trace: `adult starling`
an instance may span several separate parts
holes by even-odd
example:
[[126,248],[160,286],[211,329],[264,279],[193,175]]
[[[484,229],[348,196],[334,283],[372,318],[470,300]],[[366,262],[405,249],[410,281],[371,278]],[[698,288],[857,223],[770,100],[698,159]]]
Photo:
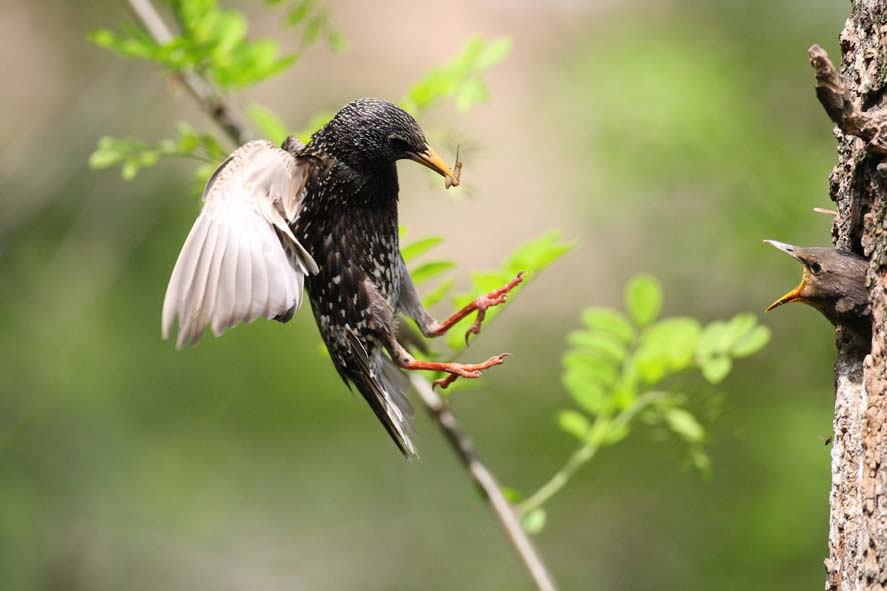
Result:
[[799,247],[772,240],[766,242],[796,259],[803,265],[803,272],[800,284],[770,305],[765,311],[769,311],[784,304],[792,302],[801,302],[814,307],[834,324],[847,327],[861,335],[871,334],[871,308],[868,289],[866,287],[866,271],[869,263],[863,257],[851,252],[825,247]]
[[399,368],[447,372],[447,379],[437,380],[444,387],[457,377],[476,378],[486,369],[502,363],[506,353],[477,364],[442,363],[416,360],[398,340],[397,321],[401,313],[413,319],[425,337],[441,336],[457,322],[475,311],[479,314],[466,335],[479,332],[485,309],[503,303],[509,291],[522,281],[520,275],[504,287],[479,298],[442,323],[434,319],[424,307],[399,251],[396,160],[411,158],[445,177],[447,187],[458,184],[458,178],[428,143],[414,118],[393,104],[377,99],[360,99],[345,106],[304,146],[291,136],[280,149],[266,141],[252,141],[237,149],[211,176],[203,194],[204,205],[184,245],[171,276],[163,306],[162,331],[166,339],[178,321],[177,347],[196,344],[208,325],[217,337],[229,327],[261,317],[287,322],[301,305],[303,282],[307,288],[317,325],[339,375],[359,390],[404,455],[417,455],[408,433],[411,409],[404,395],[410,384]]

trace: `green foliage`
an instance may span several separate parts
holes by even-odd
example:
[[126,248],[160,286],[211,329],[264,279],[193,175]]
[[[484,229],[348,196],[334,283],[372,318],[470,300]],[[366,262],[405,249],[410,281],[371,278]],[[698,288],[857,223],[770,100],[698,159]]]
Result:
[[288,12],[286,19],[288,26],[296,28],[301,27],[302,31],[301,43],[304,48],[316,42],[319,37],[325,36],[329,47],[335,52],[340,53],[348,50],[348,40],[334,25],[331,13],[325,3],[319,0],[296,0],[288,3],[283,0],[265,0],[267,4],[272,5],[287,4]]
[[464,112],[475,104],[486,101],[489,96],[489,90],[482,76],[492,67],[504,59],[511,50],[512,42],[508,37],[489,41],[477,36],[470,40],[456,57],[450,63],[432,70],[424,78],[414,85],[400,103],[404,109],[414,114],[427,110],[442,100],[453,99],[458,109]]
[[187,123],[180,123],[178,127],[179,136],[175,139],[163,140],[155,144],[149,144],[134,138],[118,138],[107,136],[100,138],[97,148],[89,157],[89,166],[94,169],[102,169],[117,165],[121,165],[121,176],[127,180],[133,179],[141,169],[154,166],[162,157],[185,156],[195,158],[210,164],[214,164],[224,158],[226,153],[215,137],[209,134],[197,134]]
[[197,72],[223,88],[238,88],[252,85],[284,70],[295,62],[297,55],[281,55],[278,43],[272,40],[249,41],[246,36],[248,27],[246,19],[240,12],[220,9],[217,0],[174,0],[171,6],[181,30],[180,34],[167,43],[159,45],[142,29],[126,25],[120,35],[106,29],[93,32],[89,38],[99,46],[125,57],[149,60],[177,73]]
[[[728,374],[735,358],[751,355],[765,346],[770,338],[769,329],[759,324],[753,314],[739,314],[727,321],[716,321],[704,326],[692,317],[658,318],[663,298],[660,283],[650,275],[638,275],[630,280],[625,289],[626,313],[606,308],[589,308],[582,313],[583,327],[567,336],[570,347],[563,356],[562,383],[578,409],[565,409],[557,414],[557,423],[560,429],[579,442],[579,448],[550,482],[517,508],[524,517],[531,515],[560,488],[579,467],[591,459],[600,448],[610,446],[628,437],[633,420],[642,415],[648,424],[663,426],[687,446],[691,462],[700,470],[708,470],[709,460],[703,448],[707,433],[702,423],[687,405],[686,380],[678,386],[669,379],[694,368],[711,384],[720,383]],[[531,523],[535,531],[541,528],[536,517]]]
[[[575,243],[562,241],[558,230],[554,230],[517,248],[496,270],[471,272],[471,288],[467,291],[455,296],[453,300],[456,309],[462,308],[478,296],[499,288],[511,281],[520,271],[525,273],[525,281],[510,293],[511,298],[517,295],[531,279],[573,248]],[[473,321],[473,317],[469,316],[452,328],[448,334],[448,344],[452,350],[458,351],[464,348],[464,333]],[[504,308],[500,305],[487,310],[485,326],[489,325]]]
[[[129,25],[124,26],[122,35],[104,29],[93,32],[90,37],[93,42],[122,56],[151,61],[177,73],[194,72],[223,88],[247,87],[283,71],[295,61],[296,55],[281,56],[276,42],[269,40],[250,41],[246,38],[247,20],[240,12],[219,9],[217,0],[174,0],[172,9],[181,27],[181,34],[166,44],[160,46],[143,29]],[[432,71],[410,89],[401,106],[416,113],[446,99],[453,99],[462,111],[487,98],[488,91],[482,76],[510,52],[511,41],[505,37],[490,42],[476,36],[470,40],[453,61]],[[124,166],[123,177],[130,181],[141,168],[153,165],[163,156],[195,155],[175,149],[173,140],[162,140],[155,145],[137,139],[104,137],[92,159],[95,168],[104,168],[116,164]],[[321,35],[325,35],[333,50],[344,50],[348,43],[334,27],[328,8],[320,0],[265,0],[268,5],[288,6],[287,22],[291,27],[301,27],[303,48],[313,43]],[[289,128],[279,116],[265,106],[254,104],[247,109],[250,119],[266,138],[279,145],[290,133]],[[296,135],[303,143],[335,115],[330,109],[314,115]],[[423,270],[432,273],[429,278],[445,270],[440,264]],[[210,163],[215,165],[224,158],[223,154]],[[200,178],[208,178],[207,170],[202,170]]]
[[[520,272],[526,272],[526,280],[511,293],[519,292],[527,280],[550,265],[572,248],[575,244],[561,241],[559,231],[551,231],[537,239],[521,245],[504,261],[499,269],[471,273],[472,283],[471,289],[452,298],[456,311],[468,304],[476,297],[501,287],[513,279]],[[422,285],[456,267],[454,261],[437,259],[418,264],[411,264],[443,242],[443,237],[431,236],[402,246],[401,250],[404,260],[409,266],[411,276],[415,284]],[[454,355],[465,347],[464,332],[475,319],[470,314],[448,332],[448,343]],[[427,293],[423,301],[427,307],[442,300],[449,293],[454,283],[451,279],[440,283],[438,287]],[[487,310],[485,326],[502,310],[498,306]],[[469,383],[464,380],[456,382],[448,391],[452,391]],[[401,226],[400,235],[402,242],[406,234],[406,230]]]
[[[452,99],[460,111],[466,111],[474,105],[486,101],[489,95],[488,88],[483,78],[487,71],[506,57],[511,50],[512,40],[505,38],[488,41],[480,37],[472,37],[452,61],[431,71],[411,87],[404,98],[398,103],[402,108],[416,116],[445,100]],[[307,142],[311,134],[319,129],[333,117],[334,111],[318,113],[298,135],[302,140]]]

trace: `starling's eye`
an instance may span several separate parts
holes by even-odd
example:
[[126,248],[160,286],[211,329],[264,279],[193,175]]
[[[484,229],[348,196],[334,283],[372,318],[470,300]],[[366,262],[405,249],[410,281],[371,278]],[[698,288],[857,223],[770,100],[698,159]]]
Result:
[[393,135],[388,137],[388,141],[389,145],[395,152],[402,153],[410,152],[412,149],[410,145],[407,141],[402,138],[398,136]]
[[814,262],[809,267],[813,274],[819,274],[822,270],[822,268],[820,264],[816,262]]

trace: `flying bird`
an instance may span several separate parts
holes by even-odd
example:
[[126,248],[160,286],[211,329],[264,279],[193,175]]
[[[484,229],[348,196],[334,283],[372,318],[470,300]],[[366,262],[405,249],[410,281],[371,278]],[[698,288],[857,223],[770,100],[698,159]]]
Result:
[[483,370],[503,363],[506,353],[476,364],[447,363],[416,360],[402,343],[397,326],[400,314],[412,318],[425,338],[441,336],[462,319],[475,312],[477,316],[466,335],[479,333],[486,309],[504,303],[509,292],[522,281],[522,273],[502,288],[479,297],[445,321],[438,321],[425,309],[400,253],[398,234],[398,181],[395,162],[411,158],[446,178],[446,187],[458,185],[459,178],[429,145],[416,119],[395,105],[379,99],[359,99],[346,105],[304,145],[292,136],[279,148],[265,140],[252,141],[235,150],[210,178],[203,193],[203,207],[185,242],[172,273],[163,304],[162,335],[167,339],[178,324],[177,348],[196,344],[208,326],[217,337],[230,327],[262,317],[287,322],[299,308],[306,288],[318,328],[338,373],[349,387],[356,387],[403,454],[412,458],[417,452],[409,434],[412,411],[405,395],[410,385],[401,369],[443,371],[448,375],[435,383],[445,388],[457,377],[478,378]]
[[845,326],[862,335],[871,334],[871,309],[869,291],[866,286],[866,272],[868,265],[866,259],[852,252],[826,247],[799,247],[773,240],[765,240],[765,242],[790,255],[803,265],[802,279],[799,285],[772,303],[766,310],[768,312],[786,303],[800,302],[814,307],[835,325]]

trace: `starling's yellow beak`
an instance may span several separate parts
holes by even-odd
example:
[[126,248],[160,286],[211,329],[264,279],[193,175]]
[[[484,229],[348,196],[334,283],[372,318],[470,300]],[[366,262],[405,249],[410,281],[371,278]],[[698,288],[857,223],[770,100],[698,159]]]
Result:
[[[778,299],[765,309],[766,313],[784,304],[803,300],[801,293],[806,284],[808,273],[805,265],[800,284],[795,288]],[[774,240],[766,240],[763,242],[767,243],[797,259],[794,246]]]
[[438,173],[445,178],[453,179],[455,178],[451,169],[434,149],[426,144],[426,150],[421,153],[410,153],[409,157],[413,160],[421,164]]

